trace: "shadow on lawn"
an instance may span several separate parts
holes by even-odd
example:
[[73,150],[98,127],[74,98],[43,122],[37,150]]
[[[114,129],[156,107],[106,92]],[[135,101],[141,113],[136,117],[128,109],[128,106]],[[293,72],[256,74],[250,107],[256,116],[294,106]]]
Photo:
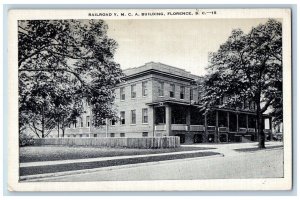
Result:
[[242,152],[253,152],[258,151],[271,149],[275,149],[283,147],[283,145],[275,145],[277,146],[266,147],[265,149],[261,149],[257,147],[250,148],[246,148],[234,149],[235,151]]
[[200,147],[183,147],[164,149],[139,149],[117,148],[94,147],[74,146],[31,146],[29,147],[24,147],[20,148],[20,163],[30,162],[51,161],[62,160],[83,159],[87,158],[108,157],[120,156],[141,155],[156,154],[165,153],[178,152],[189,151],[210,150],[216,148]]
[[69,171],[89,169],[107,167],[134,164],[152,162],[171,160],[184,159],[189,158],[204,157],[208,156],[221,155],[221,154],[214,152],[198,152],[196,153],[182,154],[170,155],[152,156],[146,157],[132,158],[113,160],[104,161],[86,162],[81,162],[69,164],[48,165],[44,166],[22,167],[20,169],[20,176],[31,175],[51,173]]

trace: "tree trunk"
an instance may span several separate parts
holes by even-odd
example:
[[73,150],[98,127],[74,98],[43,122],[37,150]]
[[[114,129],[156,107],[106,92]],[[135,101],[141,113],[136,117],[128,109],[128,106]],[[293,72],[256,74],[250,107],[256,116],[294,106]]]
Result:
[[61,123],[62,136],[64,139],[65,132],[65,128],[64,117],[62,117],[62,125]]
[[46,137],[45,136],[44,134],[45,128],[45,122],[44,109],[44,105],[42,108],[42,129],[41,134],[42,132],[42,138]]
[[58,123],[57,121],[58,130],[57,128],[58,132],[58,139],[60,137],[59,132],[60,127],[59,126],[59,117],[58,119]]
[[260,114],[258,121],[259,141],[259,146],[258,144],[259,148],[263,149],[261,148],[265,148],[265,136],[264,129],[263,124],[264,126],[262,114]]
[[261,149],[265,148],[265,136],[264,129],[263,124],[264,126],[263,120],[263,116],[261,112],[260,103],[260,102],[255,103],[257,104],[257,114],[256,112],[257,116],[258,130],[258,147]]

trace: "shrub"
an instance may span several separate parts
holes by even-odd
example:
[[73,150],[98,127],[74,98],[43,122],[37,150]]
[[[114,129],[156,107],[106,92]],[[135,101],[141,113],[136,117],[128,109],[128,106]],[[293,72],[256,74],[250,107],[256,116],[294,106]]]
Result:
[[34,144],[34,139],[32,135],[31,137],[31,135],[24,132],[21,132],[19,135],[19,146],[29,146]]

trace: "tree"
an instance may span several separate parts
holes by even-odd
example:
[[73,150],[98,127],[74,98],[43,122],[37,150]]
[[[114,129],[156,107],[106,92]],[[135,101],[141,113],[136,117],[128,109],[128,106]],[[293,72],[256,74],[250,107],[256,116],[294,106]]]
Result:
[[204,81],[204,94],[202,100],[202,108],[208,110],[212,109],[220,102],[219,100],[224,96],[228,97],[227,102],[223,102],[221,106],[230,106],[239,107],[241,103],[246,100],[255,102],[259,137],[259,148],[265,148],[265,134],[263,130],[263,114],[269,109],[277,118],[275,119],[282,122],[282,115],[278,115],[282,110],[282,26],[280,22],[270,19],[265,23],[253,28],[247,35],[240,29],[233,30],[230,36],[225,43],[221,45],[217,52],[211,53],[210,58],[210,63],[207,69],[209,72]]
[[19,125],[20,131],[25,125],[32,128],[38,137],[44,137],[48,134],[44,131],[54,129],[55,124],[63,130],[70,122],[75,120],[82,113],[82,98],[89,98],[92,102],[93,120],[93,124],[97,126],[101,125],[104,118],[116,114],[111,110],[114,97],[112,90],[117,84],[121,82],[123,75],[119,65],[114,60],[114,54],[117,47],[117,42],[107,36],[108,25],[102,20],[32,20],[28,21],[19,21],[18,28],[18,57],[19,79]]

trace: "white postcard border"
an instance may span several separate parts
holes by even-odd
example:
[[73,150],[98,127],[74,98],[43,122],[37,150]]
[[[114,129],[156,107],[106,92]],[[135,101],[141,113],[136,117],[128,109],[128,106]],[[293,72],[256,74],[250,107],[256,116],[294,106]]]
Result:
[[[8,66],[9,77],[8,88],[9,97],[8,120],[9,146],[8,157],[8,189],[11,191],[188,191],[211,190],[290,190],[292,186],[292,121],[291,102],[292,98],[291,93],[291,16],[290,9],[197,9],[204,12],[207,11],[216,10],[218,14],[210,16],[205,15],[181,16],[163,16],[164,19],[211,19],[226,18],[230,19],[243,18],[281,18],[283,23],[283,89],[284,103],[283,107],[284,117],[284,132],[289,134],[284,134],[284,178],[250,179],[221,179],[199,180],[182,180],[150,181],[110,181],[86,182],[19,182],[18,122],[18,70],[17,57],[18,53],[17,36],[17,20],[22,19],[93,19],[161,19],[162,16],[151,16],[147,17],[135,16],[128,16],[128,13],[145,12],[157,11],[157,9],[139,9],[133,10],[129,9],[91,10],[51,10],[9,10],[9,24],[8,47],[9,51]],[[92,17],[87,14],[100,12],[109,12],[118,13],[120,16],[106,16]],[[169,10],[163,9],[171,12],[175,10],[180,11],[195,11],[195,9],[171,9]],[[127,13],[127,17],[120,17],[122,12]]]

